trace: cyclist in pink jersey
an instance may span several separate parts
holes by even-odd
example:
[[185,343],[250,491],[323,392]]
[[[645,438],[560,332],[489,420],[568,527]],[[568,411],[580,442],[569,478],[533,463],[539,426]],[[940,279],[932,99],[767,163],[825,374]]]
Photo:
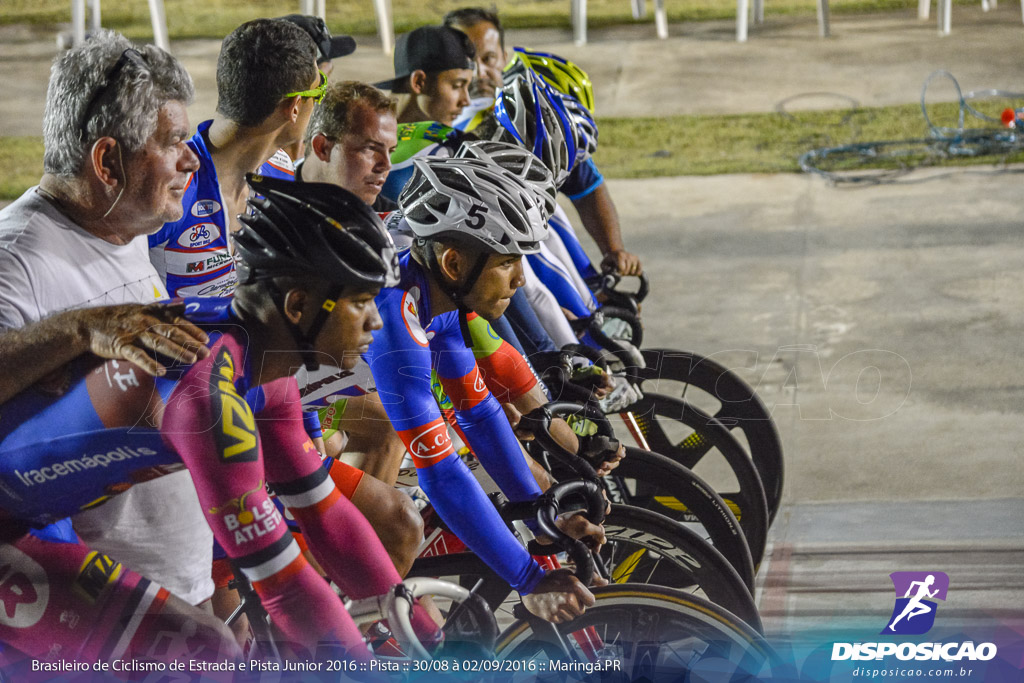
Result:
[[[304,431],[297,387],[292,374],[299,365],[314,366],[321,357],[343,368],[364,352],[381,323],[373,299],[379,288],[395,283],[397,268],[393,245],[378,217],[357,197],[335,186],[275,181],[252,175],[249,182],[258,193],[236,239],[240,285],[234,299],[187,298],[185,315],[208,332],[210,354],[192,366],[173,368],[163,377],[151,378],[125,362],[82,357],[67,391],[57,398],[28,390],[7,402],[0,416],[0,610],[0,641],[34,658],[86,661],[184,656],[207,660],[238,656],[232,637],[216,621],[113,560],[93,552],[52,523],[99,504],[134,484],[187,466],[214,535],[256,591],[283,639],[310,650],[322,643],[340,643],[355,660],[370,658],[361,636],[330,587],[303,557],[266,489],[271,486],[299,524],[313,554],[328,575],[352,598],[383,594],[401,579],[368,523],[337,489]],[[437,638],[435,623],[418,607],[412,617],[417,633]],[[169,633],[181,648],[167,652]],[[256,410],[250,405],[256,392],[262,397]]]

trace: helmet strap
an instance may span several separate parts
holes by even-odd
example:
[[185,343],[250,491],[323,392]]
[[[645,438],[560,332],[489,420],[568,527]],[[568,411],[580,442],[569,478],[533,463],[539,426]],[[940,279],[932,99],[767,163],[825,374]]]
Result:
[[267,284],[273,295],[272,299],[279,312],[286,327],[293,336],[305,367],[310,372],[318,370],[320,365],[315,349],[315,341],[326,322],[327,318],[334,309],[342,291],[343,287],[337,287],[331,292],[331,296],[325,298],[318,310],[308,330],[304,333],[299,326],[288,318],[285,311],[285,295],[272,280],[266,280]]
[[473,346],[468,324],[468,315],[471,311],[464,303],[465,296],[470,292],[482,273],[488,259],[488,253],[480,252],[469,271],[465,280],[462,285],[445,286],[443,272],[435,251],[432,245],[428,243],[425,250],[428,271],[432,272],[442,289],[452,300],[458,309],[460,330],[466,347]]

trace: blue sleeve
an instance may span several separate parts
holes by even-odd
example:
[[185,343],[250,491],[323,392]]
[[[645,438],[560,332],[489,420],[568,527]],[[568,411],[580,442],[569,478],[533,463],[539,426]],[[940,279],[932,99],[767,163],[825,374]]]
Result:
[[565,266],[551,262],[542,252],[527,255],[530,266],[538,278],[552,293],[560,306],[570,311],[579,318],[587,318],[593,313],[566,274],[559,270]]
[[583,248],[572,226],[562,221],[560,217],[556,215],[550,218],[548,224],[550,228],[556,232],[570,256],[576,269],[584,279],[600,276]]
[[304,411],[303,414],[304,425],[306,433],[313,439],[322,438],[323,435],[318,411]]
[[456,328],[447,334],[436,334],[430,346],[439,352],[437,362],[437,375],[455,409],[457,422],[474,454],[505,495],[513,502],[532,500],[540,494],[540,489],[531,472],[503,408],[487,388],[478,367],[472,350],[466,347],[460,331]]
[[[367,355],[377,388],[387,415],[409,451],[418,470],[419,483],[447,526],[519,593],[529,593],[545,573],[509,530],[466,466],[455,453],[433,392],[431,379],[432,353],[416,312],[417,303],[410,293],[397,289],[386,289],[376,299],[384,327],[374,332],[374,340]],[[504,427],[511,431],[506,419]]]
[[[502,317],[514,331],[524,350],[523,355],[528,358],[537,353],[558,351],[557,346],[544,328],[529,302],[522,288],[519,288],[511,299],[510,304]],[[504,338],[504,333],[494,325],[496,331]]]
[[559,190],[574,201],[591,193],[605,181],[592,159],[587,159],[586,161],[576,166]]

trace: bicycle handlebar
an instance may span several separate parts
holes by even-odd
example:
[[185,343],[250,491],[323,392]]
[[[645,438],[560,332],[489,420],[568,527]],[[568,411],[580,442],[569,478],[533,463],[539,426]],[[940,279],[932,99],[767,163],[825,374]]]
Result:
[[603,296],[608,301],[631,310],[635,313],[638,312],[638,304],[646,298],[650,290],[649,277],[644,273],[637,275],[639,282],[638,289],[634,292],[625,292],[615,289],[625,276],[614,273],[607,273],[602,275],[594,292],[595,296]]
[[569,469],[577,476],[596,480],[597,475],[592,465],[579,455],[568,450],[556,441],[550,431],[552,420],[564,414],[581,414],[597,426],[599,436],[609,439],[614,439],[614,432],[610,421],[599,411],[587,405],[566,401],[553,401],[530,412],[522,417],[519,424],[533,433],[537,443],[553,460]]
[[[555,524],[557,516],[566,509],[570,500],[582,500],[586,507],[585,515],[593,524],[600,524],[604,521],[606,504],[601,488],[595,480],[577,479],[556,484],[533,501],[514,503],[503,500],[498,505],[501,516],[507,520],[535,518],[537,522],[539,532],[552,539],[556,548],[566,552],[575,564],[575,575],[585,585],[589,585],[593,577],[595,564],[591,551],[584,543],[563,533]],[[541,555],[551,554],[550,547],[534,543],[530,545],[530,554]]]

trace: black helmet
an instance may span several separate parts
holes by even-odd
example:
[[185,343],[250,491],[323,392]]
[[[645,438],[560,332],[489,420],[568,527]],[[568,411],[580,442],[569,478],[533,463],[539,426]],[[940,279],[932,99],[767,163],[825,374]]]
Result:
[[[378,215],[357,196],[338,186],[320,183],[300,183],[247,173],[246,180],[258,195],[247,200],[251,213],[238,217],[244,226],[234,237],[239,285],[265,280],[271,292],[274,302],[292,333],[308,370],[315,371],[320,365],[313,352],[315,340],[339,296],[347,289],[366,290],[394,286],[398,283],[399,269],[395,246]],[[308,277],[325,282],[331,289],[306,333],[288,320],[283,311],[284,294],[271,279],[279,276]]]
[[378,215],[357,196],[339,186],[323,183],[300,183],[247,173],[246,180],[258,195],[247,202],[252,213],[239,217],[245,227],[234,236],[238,257],[236,265],[240,284],[284,275],[316,277],[340,288],[372,289],[397,285],[399,271],[395,246]]

